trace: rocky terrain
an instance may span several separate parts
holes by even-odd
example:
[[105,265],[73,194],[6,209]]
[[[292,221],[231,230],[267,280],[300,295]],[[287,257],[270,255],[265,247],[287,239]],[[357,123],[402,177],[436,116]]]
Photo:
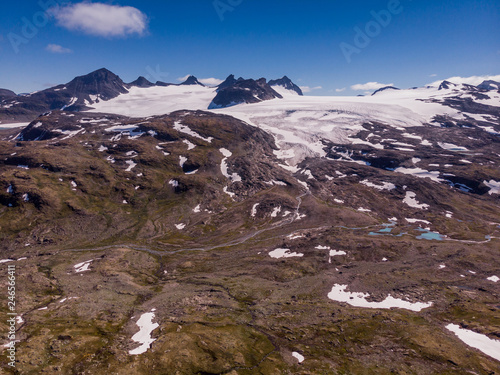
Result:
[[[421,95],[419,90],[386,90],[352,103],[313,99],[296,95],[280,98],[267,82],[230,78],[213,95],[222,99],[249,86],[275,97],[255,103],[211,110],[180,110],[158,115],[152,104],[149,116],[138,116],[126,101],[119,103],[130,112],[104,113],[53,109],[38,117],[23,129],[0,129],[0,233],[2,246],[0,266],[17,266],[17,369],[10,368],[4,355],[0,361],[3,374],[483,374],[499,374],[500,310],[500,208],[500,114],[495,83],[485,83],[482,87],[448,86],[410,104],[438,110],[430,115],[409,110],[405,101],[387,95]],[[139,79],[126,90],[185,90],[180,86],[166,87]],[[2,293],[1,313],[7,313],[6,296]],[[476,347],[465,338],[477,333]],[[8,332],[7,322],[1,321],[0,332]],[[4,286],[8,277],[4,271],[0,276]]]

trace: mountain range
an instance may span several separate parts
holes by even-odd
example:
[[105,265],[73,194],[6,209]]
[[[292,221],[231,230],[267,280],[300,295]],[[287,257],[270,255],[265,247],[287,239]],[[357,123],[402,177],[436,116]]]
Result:
[[[185,86],[196,85],[204,87],[195,76],[190,76],[183,82],[179,84],[160,82],[153,83],[141,76],[136,80],[130,83],[123,82],[120,77],[106,69],[103,68],[83,76],[76,77],[70,82],[26,95],[17,95],[8,89],[0,89],[0,122],[19,122],[30,121],[45,112],[52,110],[84,111],[92,108],[93,104],[113,99],[122,94],[127,94],[132,87],[146,88],[153,87]],[[209,108],[219,108],[242,103],[251,103],[283,97],[272,88],[276,87],[302,95],[301,90],[286,76],[278,80],[273,80],[268,83],[264,78],[257,80],[240,78],[236,81],[232,75],[216,88],[213,101]]]

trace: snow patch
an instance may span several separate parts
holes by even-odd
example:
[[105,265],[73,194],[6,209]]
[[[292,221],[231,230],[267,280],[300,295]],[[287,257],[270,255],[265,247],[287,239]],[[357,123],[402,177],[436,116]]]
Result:
[[495,181],[493,180],[488,181],[483,181],[484,184],[490,188],[489,195],[498,194],[500,194],[500,182]]
[[360,183],[366,186],[374,188],[381,191],[384,190],[392,190],[396,189],[396,186],[394,184],[387,182],[382,182],[381,185],[376,184],[372,183],[367,180],[364,180],[360,182]]
[[271,217],[275,218],[281,211],[281,206],[277,207],[274,208],[272,214],[271,212]]
[[221,171],[224,176],[228,178],[233,182],[237,182],[242,181],[241,177],[236,173],[229,174],[228,170],[227,159],[232,156],[232,153],[228,150],[224,148],[219,149],[219,150],[223,155],[224,157],[221,162]]
[[188,140],[183,140],[183,144],[184,142],[188,147],[188,151],[193,149],[197,146],[195,145],[191,142]]
[[126,163],[128,166],[128,168],[124,171],[129,172],[138,165],[131,160],[127,160]]
[[474,348],[479,350],[485,354],[499,361],[500,361],[500,340],[494,340],[485,335],[477,333],[473,331],[461,328],[459,325],[454,324],[450,324],[445,327],[450,331],[453,332],[457,337],[467,345]]
[[87,261],[74,265],[75,272],[78,273],[84,272],[86,271],[90,271],[89,267],[93,261],[94,260],[90,260],[88,261]]
[[419,178],[429,178],[434,181],[437,182],[442,182],[446,180],[444,180],[439,178],[440,172],[438,171],[428,171],[421,168],[408,168],[400,167],[395,169],[395,172],[405,174],[412,175]]
[[190,129],[189,127],[184,125],[179,122],[175,122],[173,128],[179,132],[187,134],[195,138],[198,138],[209,143],[211,143],[213,139],[213,137],[209,137],[207,138],[203,137],[199,134]]
[[152,331],[159,327],[159,323],[152,323],[155,316],[153,309],[151,312],[142,314],[138,321],[136,323],[140,330],[132,337],[133,341],[142,344],[135,349],[129,351],[129,355],[138,355],[144,353],[149,349],[151,345],[156,339],[153,339],[151,336]]
[[295,252],[291,253],[289,249],[279,248],[269,252],[270,257],[277,259],[283,258],[298,257],[303,257],[304,255],[305,254]]
[[328,293],[328,298],[338,302],[344,302],[356,307],[389,309],[392,308],[400,308],[418,312],[433,305],[430,303],[420,303],[422,302],[413,303],[395,298],[390,295],[380,302],[370,302],[366,300],[371,296],[367,293],[353,292],[346,292],[347,285],[334,284],[330,293]]
[[407,190],[405,198],[403,200],[404,203],[411,207],[421,209],[427,210],[430,206],[427,204],[421,204],[415,199],[416,197],[416,193]]
[[300,353],[296,352],[292,352],[292,356],[297,359],[298,362],[301,363],[305,360],[304,355],[303,357]]

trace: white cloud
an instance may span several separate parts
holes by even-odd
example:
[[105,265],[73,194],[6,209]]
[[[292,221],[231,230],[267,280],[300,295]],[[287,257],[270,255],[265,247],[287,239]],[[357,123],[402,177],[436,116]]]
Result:
[[338,88],[334,90],[339,93],[342,92],[343,92],[347,89],[345,87],[343,88],[338,89]]
[[182,82],[186,81],[191,75],[192,74],[187,74],[186,76],[177,78],[177,81]]
[[122,37],[135,34],[142,35],[146,32],[147,26],[147,16],[136,8],[128,6],[122,6],[99,3],[82,2],[65,6],[52,8],[49,12],[54,16],[57,21],[58,25],[72,31],[79,31],[89,35],[105,37]]
[[65,48],[59,45],[55,44],[48,44],[45,49],[50,52],[55,53],[63,54],[67,53],[71,53],[72,51],[71,49]]
[[322,89],[322,86],[311,87],[307,86],[300,86],[300,90],[301,89],[303,93],[308,93],[315,90],[319,90]]
[[205,85],[210,86],[216,86],[222,83],[223,81],[223,80],[215,78],[201,78],[203,79],[199,79],[199,83],[200,82]]
[[[476,76],[464,77],[456,76],[448,78],[445,80],[447,81],[457,84],[467,84],[476,86],[482,83],[483,81],[488,80],[500,81],[500,75],[485,75],[483,76]],[[427,85],[429,86],[439,86],[444,80],[438,80]]]
[[429,77],[435,77],[438,75],[436,74],[433,74],[429,75]]
[[395,84],[391,83],[386,83],[372,82],[368,82],[364,84],[356,84],[351,86],[351,89],[357,91],[372,91],[377,90],[383,87],[389,86],[393,86]]

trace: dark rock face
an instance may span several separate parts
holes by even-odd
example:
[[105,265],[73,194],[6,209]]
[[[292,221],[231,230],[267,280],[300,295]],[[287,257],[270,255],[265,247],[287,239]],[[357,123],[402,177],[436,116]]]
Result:
[[196,85],[205,86],[201,83],[200,83],[196,77],[191,75],[186,79],[187,80],[183,82],[179,85]]
[[373,96],[383,91],[392,90],[400,90],[399,88],[392,86],[388,86],[381,88],[375,91],[372,95]]
[[14,97],[18,95],[14,92],[10,90],[6,89],[0,89],[0,101],[1,101],[5,99],[13,98]]
[[477,86],[478,89],[487,91],[496,90],[500,92],[500,82],[495,81],[491,80],[486,80]]
[[264,77],[258,80],[248,79],[239,79],[234,82],[234,76],[228,78],[232,84],[232,85],[220,88],[216,96],[213,100],[208,109],[222,108],[244,103],[255,103],[276,98],[282,98],[282,96],[269,86]]
[[173,84],[160,81],[157,81],[155,85],[158,86],[167,87],[173,85]]
[[116,97],[121,94],[128,92],[126,84],[116,75],[108,70],[103,68],[84,76],[77,77],[66,85],[68,91],[73,97],[77,97],[79,102],[84,100],[82,99],[90,99],[89,95],[98,95],[103,100],[109,100]]
[[274,86],[280,86],[288,90],[295,91],[298,95],[303,96],[303,93],[299,86],[298,86],[291,81],[287,76],[285,76],[280,79],[274,80],[270,80],[269,82],[269,86],[273,87]]
[[223,82],[218,86],[217,87],[217,92],[228,87],[230,87],[237,83],[235,82],[241,81],[244,79],[240,77],[238,80],[236,80],[234,75],[232,74],[228,76],[224,82]]
[[445,81],[442,82],[439,87],[439,90],[448,89],[450,89],[452,87],[456,87],[456,84],[450,82],[445,80]]
[[10,119],[20,121],[28,119],[32,120],[43,113],[52,110],[62,109],[72,111],[79,111],[87,109],[88,106],[100,100],[109,100],[116,97],[121,94],[128,93],[127,86],[118,76],[108,70],[103,68],[86,75],[75,78],[67,84],[59,85],[48,89],[24,96],[20,96],[8,100],[3,104],[12,104],[11,108],[4,108],[0,109],[0,120]]
[[139,77],[134,81],[128,84],[130,86],[140,87],[143,88],[155,86],[156,85],[149,81],[144,77],[142,76]]

